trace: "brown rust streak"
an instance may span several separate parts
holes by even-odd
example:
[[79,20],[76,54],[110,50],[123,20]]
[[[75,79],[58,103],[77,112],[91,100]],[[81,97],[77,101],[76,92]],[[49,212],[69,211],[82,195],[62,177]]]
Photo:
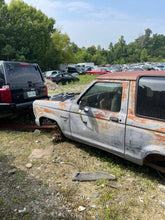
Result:
[[130,114],[129,114],[128,118],[137,123],[148,124],[149,123],[149,119],[145,119],[143,118],[137,117],[134,115],[132,114],[134,113]]
[[69,102],[59,102],[59,109],[61,106],[62,110],[64,108],[66,108],[66,107],[68,103]]
[[[165,128],[164,127],[156,129],[158,131],[162,133],[165,133]],[[164,126],[164,123],[161,125]]]
[[108,124],[102,124],[101,127],[102,130],[108,130],[109,128]]
[[97,124],[101,125],[99,126],[100,130],[100,131],[105,132],[107,131],[108,133],[111,132],[117,131],[121,130],[117,127],[119,126],[111,126],[111,123],[110,125],[108,121],[103,121],[99,119],[97,120]]
[[41,117],[43,114],[43,112],[40,112],[38,115],[38,117]]
[[[164,145],[165,145],[165,134],[158,133],[152,132],[156,139],[155,138],[154,142],[157,146]],[[153,141],[152,140],[152,142],[153,142]],[[163,148],[163,150],[164,150],[164,149]]]
[[44,108],[44,112],[48,113],[55,114],[55,112],[47,108]]
[[46,107],[36,107],[36,109],[38,113],[38,115],[42,115],[45,113],[43,112],[48,113],[55,114],[55,112],[54,111],[49,109]]
[[131,85],[130,89],[130,96],[129,105],[128,114],[130,115],[134,115],[135,101],[135,94],[136,86],[136,82],[131,82],[131,83],[130,87]]
[[[129,116],[128,114],[128,118],[137,124],[138,127],[140,123],[141,124],[147,124],[145,125],[151,124],[156,127],[154,127],[154,132],[158,132],[163,133],[165,134],[164,122],[156,121],[158,120],[153,120],[146,118],[141,118],[140,116],[138,117],[134,115],[130,114]],[[162,125],[162,127],[158,127],[156,128],[157,125],[160,125],[158,126]],[[146,128],[145,126],[144,129]]]
[[99,118],[105,118],[105,115],[101,113],[96,113],[95,112],[94,117]]
[[129,82],[124,82],[123,90],[122,99],[124,101],[124,103],[127,98],[127,93],[129,85]]

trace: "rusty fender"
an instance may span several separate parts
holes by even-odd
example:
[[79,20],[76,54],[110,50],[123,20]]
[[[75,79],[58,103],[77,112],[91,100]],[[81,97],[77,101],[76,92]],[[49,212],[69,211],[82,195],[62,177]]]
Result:
[[57,123],[63,134],[68,137],[68,135],[70,136],[69,116],[69,111],[71,104],[71,102],[52,101],[51,100],[47,101],[36,100],[33,104],[33,110],[35,117],[35,121],[38,126],[41,126],[42,120],[44,118],[50,119],[51,120]]

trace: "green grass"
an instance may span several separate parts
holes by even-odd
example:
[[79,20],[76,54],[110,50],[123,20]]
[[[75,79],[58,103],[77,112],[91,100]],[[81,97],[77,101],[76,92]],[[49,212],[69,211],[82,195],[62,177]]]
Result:
[[80,93],[95,79],[98,75],[92,75],[94,76],[89,75],[85,74],[87,75],[78,75],[77,77],[80,79],[79,82],[75,82],[64,85],[58,85],[56,89],[57,90],[52,91],[48,87],[48,94],[50,95],[54,94],[61,93],[71,92]]
[[92,76],[87,74],[85,75],[78,75],[77,77],[80,79],[79,84],[87,84],[92,82],[95,78],[99,76],[100,75],[94,75]]

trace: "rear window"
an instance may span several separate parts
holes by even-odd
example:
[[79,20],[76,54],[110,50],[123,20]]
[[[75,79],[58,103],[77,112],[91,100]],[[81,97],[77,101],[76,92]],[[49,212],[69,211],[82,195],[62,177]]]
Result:
[[165,77],[141,77],[139,80],[138,86],[137,101],[137,106],[136,111],[138,115],[149,117],[158,119],[163,120],[165,120]]
[[8,75],[9,82],[11,87],[17,87],[28,86],[30,84],[35,85],[43,82],[40,74],[40,70],[38,66],[37,65],[21,64],[6,64],[6,68]]

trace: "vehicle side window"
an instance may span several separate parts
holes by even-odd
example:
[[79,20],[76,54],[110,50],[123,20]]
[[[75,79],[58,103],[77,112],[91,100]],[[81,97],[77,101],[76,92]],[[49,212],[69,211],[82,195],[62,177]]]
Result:
[[152,118],[163,119],[165,120],[165,77],[141,77],[139,80],[138,87],[137,98],[136,109],[136,113],[141,116],[144,116]]
[[0,65],[0,87],[2,87],[5,83],[4,75],[3,72],[2,65]]
[[99,82],[95,84],[85,93],[85,94],[81,99],[81,105],[84,106],[92,107],[115,112],[119,112],[121,107],[122,89],[122,84],[120,83],[111,83],[103,82]]

